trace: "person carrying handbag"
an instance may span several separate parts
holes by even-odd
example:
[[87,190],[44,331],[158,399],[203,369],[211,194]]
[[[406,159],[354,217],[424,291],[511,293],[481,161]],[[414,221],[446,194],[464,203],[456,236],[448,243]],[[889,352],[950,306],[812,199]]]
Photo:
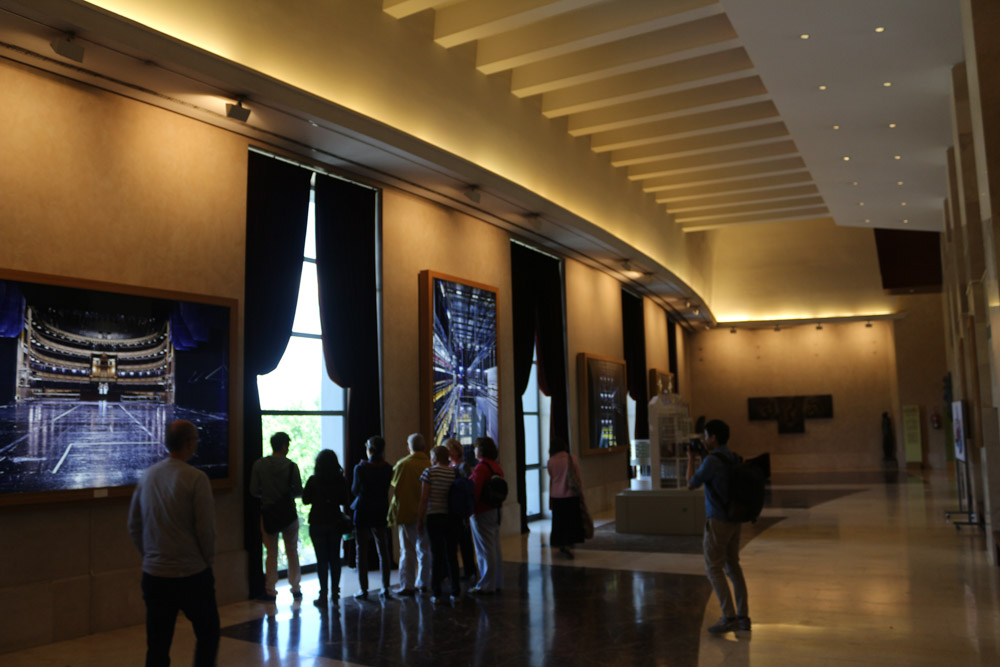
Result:
[[261,536],[266,550],[265,567],[265,591],[262,599],[273,602],[276,598],[278,539],[279,533],[284,543],[288,569],[288,578],[294,600],[301,600],[300,581],[301,576],[297,550],[299,525],[295,498],[302,495],[302,485],[299,470],[296,464],[287,458],[291,440],[287,433],[276,432],[270,439],[272,454],[255,462],[251,471],[250,494],[261,499]]
[[593,536],[593,523],[586,506],[582,491],[582,479],[577,458],[569,453],[568,443],[561,438],[553,437],[550,442],[550,457],[547,463],[547,467],[550,477],[550,507],[552,515],[552,527],[550,537],[550,546],[558,549],[563,556],[569,559],[575,558],[572,547],[588,538]]

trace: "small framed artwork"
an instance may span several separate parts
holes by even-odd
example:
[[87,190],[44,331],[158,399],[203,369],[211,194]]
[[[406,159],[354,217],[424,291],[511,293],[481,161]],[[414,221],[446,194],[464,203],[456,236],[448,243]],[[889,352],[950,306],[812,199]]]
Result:
[[497,305],[497,288],[425,270],[419,274],[420,306],[420,334],[419,338],[421,429],[430,447],[442,444],[447,438],[456,438],[465,446],[471,446],[477,437],[489,435],[499,446],[499,381]]
[[578,386],[581,439],[581,454],[586,455],[606,454],[629,450],[627,403],[626,361],[622,360],[584,353],[580,353],[577,358]]
[[673,373],[651,368],[648,372],[649,376],[648,381],[648,396],[650,399],[662,393],[674,393],[674,377]]

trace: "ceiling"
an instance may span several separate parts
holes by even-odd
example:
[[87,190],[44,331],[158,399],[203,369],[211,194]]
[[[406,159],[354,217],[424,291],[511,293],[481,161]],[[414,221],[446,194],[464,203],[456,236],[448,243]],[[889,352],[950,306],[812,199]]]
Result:
[[656,199],[686,232],[736,225],[833,217],[837,224],[941,231],[946,184],[945,151],[950,142],[950,69],[963,59],[959,4],[937,0],[513,0],[382,0],[383,11],[402,21],[433,12],[433,40],[446,49],[474,46],[476,69],[489,76],[508,75],[513,95],[537,101],[541,113],[583,140]]
[[[514,97],[613,165],[609,175],[636,183],[632,196],[653,198],[663,212],[662,223],[691,232],[778,222],[833,220],[839,225],[940,231],[946,187],[945,150],[950,144],[950,68],[963,58],[958,3],[947,0],[401,0],[355,0],[379,7],[390,20],[441,45],[443,56],[508,85]],[[246,135],[258,143],[285,149],[309,162],[399,187],[477,216],[549,249],[615,275],[655,299],[691,327],[716,323],[706,300],[676,275],[591,221],[471,161],[343,106],[101,9],[105,0],[0,0],[0,56],[82,81]],[[85,62],[79,65],[53,53],[49,41],[68,31],[86,48]],[[225,102],[244,94],[253,113],[246,124],[225,117]]]

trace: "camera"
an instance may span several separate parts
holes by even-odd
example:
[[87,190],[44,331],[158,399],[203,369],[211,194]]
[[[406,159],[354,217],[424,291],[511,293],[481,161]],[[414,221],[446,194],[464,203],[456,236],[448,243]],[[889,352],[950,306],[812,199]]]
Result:
[[695,438],[685,445],[685,453],[692,452],[699,456],[704,457],[708,455],[708,453],[704,445],[700,439]]

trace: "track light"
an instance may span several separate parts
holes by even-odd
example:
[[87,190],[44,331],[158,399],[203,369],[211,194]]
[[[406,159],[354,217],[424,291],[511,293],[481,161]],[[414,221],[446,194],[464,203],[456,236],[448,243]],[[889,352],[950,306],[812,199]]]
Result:
[[475,203],[480,203],[481,197],[481,193],[477,186],[469,186],[463,193],[466,198]]
[[50,46],[55,53],[65,58],[81,63],[83,62],[85,50],[82,46],[77,43],[72,41],[75,36],[72,32],[65,36],[55,39],[50,42]]
[[872,328],[873,326],[872,322],[870,320],[866,322],[865,327],[868,328]]
[[737,332],[736,328],[732,326],[729,333],[732,334],[736,334]]
[[775,333],[776,332],[780,332],[781,330],[781,329],[780,325],[776,325],[774,328]]
[[823,327],[821,323],[817,323],[816,327],[816,330],[823,330]]
[[226,104],[226,113],[227,117],[243,122],[246,122],[250,115],[251,111],[248,109],[242,106],[242,98],[238,98],[236,104]]

